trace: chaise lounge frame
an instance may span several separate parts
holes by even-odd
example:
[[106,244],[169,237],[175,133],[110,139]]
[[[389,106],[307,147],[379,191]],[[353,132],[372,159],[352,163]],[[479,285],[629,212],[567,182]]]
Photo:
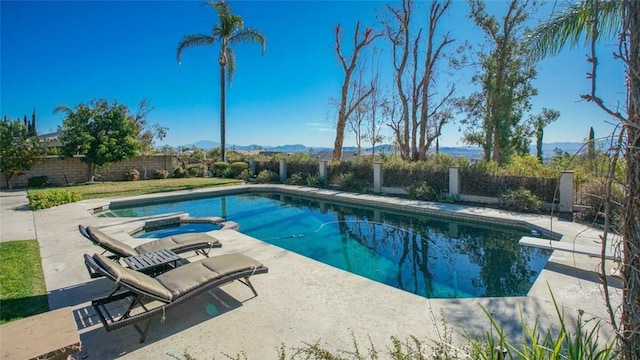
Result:
[[[107,253],[111,254],[106,256],[113,260],[118,261],[122,258],[138,255],[144,252],[139,249],[140,247],[133,248],[114,238],[101,232],[101,236],[107,238],[109,243],[112,243],[116,246],[109,246],[109,244],[99,239],[92,235],[92,229],[79,223],[78,229],[81,234],[90,241],[105,250],[101,254],[105,255]],[[209,257],[210,251],[214,248],[219,248],[223,245],[214,237],[207,235],[203,240],[187,244],[169,244],[164,248],[172,251],[177,254],[193,251],[197,254]],[[87,268],[92,279],[100,276]],[[179,238],[182,236],[193,236],[193,234],[174,235],[174,238]],[[164,241],[170,237],[166,237],[153,241]],[[144,247],[144,244],[140,246]]]
[[[151,319],[161,314],[163,323],[166,310],[176,307],[192,299],[198,295],[237,280],[251,289],[255,298],[259,295],[250,281],[250,277],[257,274],[264,274],[268,272],[268,268],[263,265],[243,268],[223,274],[193,289],[168,300],[129,284],[121,282],[119,278],[100,265],[92,256],[84,253],[84,260],[86,265],[101,276],[105,276],[115,282],[117,286],[110,294],[105,297],[92,300],[92,305],[107,332],[129,326],[133,326],[140,336],[139,343],[145,342]],[[122,315],[114,315],[109,312],[108,305],[127,299],[131,302]],[[148,307],[149,300],[161,302],[161,305],[153,308]],[[139,308],[142,312],[132,316],[132,311]],[[213,260],[217,257],[225,257],[221,255],[204,260]],[[142,326],[137,324],[145,320],[148,321]],[[183,266],[196,265],[197,261]],[[127,268],[123,268],[127,271],[137,272]]]

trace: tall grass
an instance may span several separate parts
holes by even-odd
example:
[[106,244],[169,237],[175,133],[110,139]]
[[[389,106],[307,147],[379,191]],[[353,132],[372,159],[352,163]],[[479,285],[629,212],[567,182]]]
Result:
[[[590,329],[586,328],[582,310],[579,311],[574,333],[569,329],[564,313],[560,310],[555,298],[551,293],[558,320],[559,330],[547,329],[544,335],[540,330],[537,318],[532,327],[526,324],[521,311],[520,320],[522,327],[522,343],[516,343],[506,339],[503,329],[483,306],[482,309],[491,321],[491,331],[486,333],[484,339],[469,339],[469,343],[472,350],[470,355],[473,359],[486,360],[519,359],[544,360],[560,359],[577,360],[605,360],[617,358],[614,339],[607,343],[601,342],[598,333],[601,327],[601,322],[597,322]],[[493,335],[494,330],[497,335]]]

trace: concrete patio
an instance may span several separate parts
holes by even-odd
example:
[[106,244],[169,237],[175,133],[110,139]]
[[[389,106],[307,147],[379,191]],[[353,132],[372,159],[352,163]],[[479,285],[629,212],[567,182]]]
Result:
[[[557,317],[549,288],[568,319],[575,320],[579,310],[584,310],[584,320],[602,320],[604,325],[600,332],[603,340],[612,339],[601,286],[594,271],[598,269],[599,259],[556,250],[526,297],[458,299],[426,299],[329,266],[231,230],[214,232],[224,245],[214,253],[242,252],[263,262],[269,269],[269,274],[252,277],[252,282],[260,296],[254,297],[250,290],[236,282],[210,292],[167,312],[165,322],[161,324],[159,317],[153,320],[146,342],[139,344],[136,331],[130,327],[106,333],[90,305],[91,300],[113,289],[113,283],[105,279],[90,279],[81,256],[102,251],[78,233],[77,224],[95,225],[117,238],[133,245],[128,230],[141,226],[143,219],[94,217],[89,210],[107,205],[112,199],[88,200],[34,212],[26,210],[24,192],[4,192],[0,194],[1,218],[0,239],[4,241],[38,238],[51,309],[72,306],[84,350],[81,354],[82,359],[104,359],[119,358],[138,359],[181,358],[185,351],[197,359],[222,358],[245,352],[247,359],[275,359],[282,343],[291,354],[290,348],[318,342],[330,350],[351,350],[354,337],[362,350],[371,343],[384,352],[392,335],[404,340],[411,335],[428,342],[444,335],[443,320],[454,333],[454,339],[460,339],[463,331],[471,335],[481,335],[490,329],[490,324],[480,306],[484,306],[510,336],[519,337],[521,313],[531,326],[537,316],[543,329],[556,323]],[[563,235],[561,241],[585,245],[597,245],[600,233],[581,225],[546,216],[516,214],[490,209],[438,204],[438,210],[523,220]],[[614,309],[620,300],[620,282],[610,277],[610,290],[614,298]],[[335,196],[360,198],[364,196],[336,192]],[[607,260],[607,273],[617,264]],[[388,201],[415,203],[404,200],[384,198]],[[190,194],[198,191],[186,191],[181,194]],[[419,206],[435,206],[428,203]]]

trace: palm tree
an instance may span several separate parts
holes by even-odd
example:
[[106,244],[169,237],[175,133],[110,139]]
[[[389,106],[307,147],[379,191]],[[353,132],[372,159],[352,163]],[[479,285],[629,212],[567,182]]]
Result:
[[232,77],[235,70],[235,54],[230,46],[243,43],[259,43],[262,47],[262,53],[264,53],[266,45],[265,37],[255,29],[245,28],[243,20],[239,15],[232,14],[229,6],[223,0],[206,2],[202,4],[215,9],[219,18],[219,22],[212,27],[210,34],[197,34],[185,35],[178,45],[176,58],[180,65],[183,50],[190,47],[203,46],[212,46],[219,42],[220,46],[220,52],[218,58],[220,69],[220,128],[221,150],[221,159],[226,162],[225,141],[225,133],[226,91],[225,76],[228,76],[228,82],[231,83]]
[[[592,39],[593,31],[591,30],[595,0],[583,0],[575,3],[570,3],[552,18],[536,27],[528,38],[528,46],[531,54],[534,58],[538,59],[559,54],[566,45],[573,48],[581,44],[582,39],[585,45]],[[613,0],[597,0],[598,18],[598,31],[599,35],[609,39],[615,39],[621,28],[621,7],[619,1]]]
[[[537,27],[532,36],[529,44],[533,57],[540,58],[559,53],[565,45],[575,46],[584,38],[586,44],[591,46],[590,61],[592,65],[592,71],[589,75],[592,85],[591,94],[581,96],[584,100],[592,101],[607,113],[620,121],[622,125],[622,131],[618,139],[618,151],[614,156],[615,160],[621,150],[626,164],[625,199],[622,212],[622,262],[620,270],[623,284],[622,314],[619,327],[617,326],[610,303],[607,304],[612,323],[617,330],[620,348],[620,359],[640,359],[640,279],[640,201],[640,31],[640,0],[584,0],[580,2],[571,4],[557,16]],[[618,37],[620,43],[619,52],[615,56],[623,62],[626,68],[627,104],[626,117],[619,112],[609,109],[596,94],[596,69],[598,64],[594,45],[600,35],[612,39]],[[608,293],[603,263],[601,268],[605,294],[608,301]],[[607,227],[605,224],[605,241]]]

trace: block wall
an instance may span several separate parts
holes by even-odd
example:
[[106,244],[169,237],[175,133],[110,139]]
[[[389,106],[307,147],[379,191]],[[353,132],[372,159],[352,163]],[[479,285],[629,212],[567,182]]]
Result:
[[[19,188],[27,186],[29,178],[39,176],[47,176],[50,184],[59,186],[60,185],[83,183],[87,181],[89,172],[89,165],[82,161],[82,156],[64,159],[54,156],[48,156],[43,158],[41,163],[37,165],[22,175],[13,176],[11,182],[12,188]],[[114,181],[125,180],[125,173],[134,168],[140,172],[141,179],[144,179],[144,169],[146,164],[147,174],[147,178],[153,178],[156,169],[166,169],[171,175],[174,168],[172,155],[157,155],[148,157],[138,157],[101,167],[95,172],[100,176],[95,180],[104,181]],[[4,175],[1,175],[1,188],[6,188],[6,181]]]

